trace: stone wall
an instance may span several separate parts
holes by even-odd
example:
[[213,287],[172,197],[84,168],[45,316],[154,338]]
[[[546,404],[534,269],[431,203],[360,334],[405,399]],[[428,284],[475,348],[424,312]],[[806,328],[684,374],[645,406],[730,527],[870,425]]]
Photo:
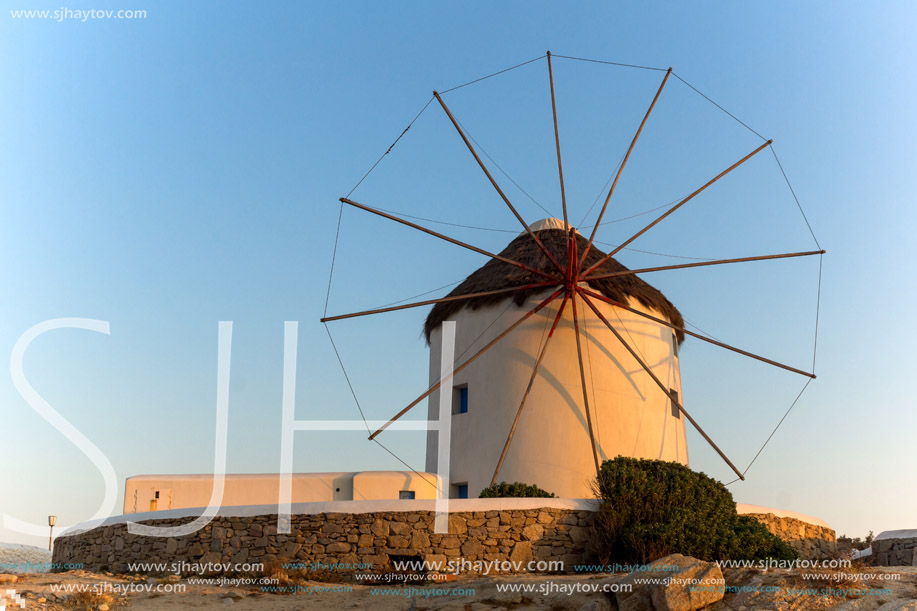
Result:
[[746,513],[746,515],[753,517],[765,525],[770,532],[780,538],[797,551],[801,559],[811,560],[833,558],[836,552],[836,536],[835,531],[829,528],[812,524],[790,517],[779,517],[772,513]]
[[[593,515],[591,511],[550,508],[461,512],[450,513],[448,534],[434,534],[434,511],[426,511],[293,515],[291,534],[278,534],[276,514],[239,517],[219,516],[198,532],[179,538],[155,538],[129,534],[124,523],[104,525],[82,533],[58,538],[54,544],[54,562],[82,562],[87,570],[128,571],[128,563],[265,563],[272,557],[291,562],[372,566],[376,571],[390,568],[392,559],[417,558],[434,562],[462,558],[467,561],[511,561],[525,573],[531,561],[562,561],[567,571],[584,562],[585,545]],[[144,525],[173,526],[189,522],[192,517],[160,520],[143,520]],[[463,573],[477,573],[474,567],[463,566]]]
[[917,566],[917,537],[909,538],[889,538],[872,541],[872,553],[866,561],[872,566]]
[[[291,517],[291,534],[278,534],[276,506],[226,507],[206,527],[186,537],[164,538],[128,534],[126,519],[154,526],[175,526],[193,521],[200,509],[134,514],[110,519],[80,532],[63,534],[55,540],[53,561],[60,563],[83,563],[86,569],[128,572],[128,563],[244,564],[266,562],[274,557],[283,562],[369,566],[378,571],[390,569],[392,559],[417,559],[442,562],[460,558],[466,561],[510,562],[521,571],[529,571],[529,561],[563,562],[563,570],[574,571],[574,565],[594,562],[586,556],[596,502],[584,500],[546,499],[471,499],[450,501],[449,533],[434,533],[434,501],[390,501],[313,503],[297,505]],[[795,548],[802,559],[820,559],[832,557],[836,549],[835,534],[830,528],[771,513],[747,513],[763,523],[773,533]],[[909,563],[913,558],[914,539],[908,545],[888,544],[884,561]],[[463,566],[462,572],[475,573],[475,567]]]

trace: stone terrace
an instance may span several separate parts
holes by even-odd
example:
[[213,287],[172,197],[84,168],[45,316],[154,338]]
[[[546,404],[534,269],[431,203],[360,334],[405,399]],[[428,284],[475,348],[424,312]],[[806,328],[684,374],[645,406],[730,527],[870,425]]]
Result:
[[[105,525],[77,535],[59,538],[55,544],[54,559],[60,562],[82,562],[88,570],[128,571],[128,563],[225,563],[240,564],[265,561],[272,556],[290,562],[373,566],[377,570],[390,568],[392,558],[415,559],[444,563],[460,557],[467,561],[511,561],[526,571],[529,561],[561,561],[566,570],[584,562],[585,545],[594,512],[546,507],[535,509],[494,510],[450,513],[448,534],[434,533],[434,511],[362,513],[325,513],[313,515],[293,515],[291,534],[277,533],[277,514],[242,517],[218,517],[195,534],[177,538],[156,538],[129,534],[124,523]],[[175,526],[189,522],[190,517],[143,522],[155,526]]]

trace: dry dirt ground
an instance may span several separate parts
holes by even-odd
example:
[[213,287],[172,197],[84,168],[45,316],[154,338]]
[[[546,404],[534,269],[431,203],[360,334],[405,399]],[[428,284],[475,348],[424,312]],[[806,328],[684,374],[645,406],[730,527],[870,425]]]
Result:
[[[293,594],[262,593],[260,586],[191,584],[188,579],[121,576],[77,571],[63,573],[19,575],[16,583],[0,583],[0,607],[4,602],[8,611],[23,608],[29,610],[170,610],[193,609],[233,610],[276,609],[281,611],[345,609],[483,611],[498,609],[540,609],[544,611],[581,610],[600,611],[617,609],[614,594],[567,592],[574,588],[611,586],[624,577],[620,574],[512,576],[491,578],[467,577],[445,583],[395,587],[306,581],[297,583],[304,591]],[[737,589],[707,608],[716,611],[837,609],[847,611],[917,611],[917,566],[876,569],[858,568],[823,573],[820,579],[805,579],[801,570],[724,570],[727,586]],[[529,592],[499,592],[498,588],[506,583],[529,587]],[[183,587],[184,592],[163,592]],[[61,591],[61,587],[71,587],[71,592]],[[844,589],[859,591],[844,595]]]

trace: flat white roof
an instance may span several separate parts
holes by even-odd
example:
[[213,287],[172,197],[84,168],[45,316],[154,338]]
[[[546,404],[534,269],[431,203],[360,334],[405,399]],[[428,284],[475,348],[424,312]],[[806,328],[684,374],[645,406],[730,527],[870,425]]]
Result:
[[[413,475],[437,477],[435,473],[404,471],[373,471],[295,473],[291,474],[294,479],[324,479],[345,476],[390,476],[395,475],[402,476]],[[212,480],[216,477],[212,474],[143,474],[128,477],[126,481],[134,482],[172,480]],[[226,480],[267,479],[275,479],[279,478],[279,473],[259,473],[243,474],[236,473],[224,475]]]
[[[127,481],[137,482],[142,481],[183,480],[212,480],[216,477],[212,474],[145,474],[127,477]],[[224,475],[225,479],[229,480],[244,479],[276,479],[280,475],[276,473],[263,473],[241,474],[235,473]],[[292,478],[319,478],[338,477],[346,475],[352,475],[355,473],[349,472],[324,472],[322,473],[293,473]]]
[[895,539],[902,539],[917,538],[917,529],[902,529],[898,530],[884,531],[874,537],[874,540]]

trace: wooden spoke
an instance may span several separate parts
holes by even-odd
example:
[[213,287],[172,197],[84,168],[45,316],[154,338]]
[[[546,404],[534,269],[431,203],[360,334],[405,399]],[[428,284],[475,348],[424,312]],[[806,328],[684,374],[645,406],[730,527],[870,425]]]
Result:
[[578,359],[585,410],[591,445],[597,476],[600,476],[600,464],[592,420],[591,417],[582,351],[580,337],[580,330],[575,299],[575,294],[572,303],[574,326]]
[[[564,289],[558,289],[547,298],[532,309],[511,325],[461,365],[453,370],[453,376],[460,372],[511,332],[532,316],[550,303],[562,293]],[[370,435],[368,439],[372,440],[392,423],[399,419],[411,409],[442,386],[442,380],[440,380],[402,410],[377,430]]]
[[345,319],[382,313],[449,302],[458,301],[494,295],[516,292],[516,291],[550,287],[560,285],[560,281],[555,280],[546,282],[523,285],[494,290],[453,296],[376,309],[322,318],[320,320],[322,323]]
[[707,337],[696,333],[665,320],[640,311],[625,304],[609,298],[601,294],[588,289],[580,288],[580,291],[585,294],[655,322],[712,344],[791,372],[815,379],[815,375],[811,373],[786,365]]
[[550,50],[546,53],[548,67],[554,129],[560,186],[563,214],[563,218],[565,229],[568,227],[568,218],[562,165],[558,126],[555,94],[551,56]]
[[597,232],[616,186],[624,168],[648,118],[656,103],[668,79],[672,72],[671,66],[667,71],[635,135],[616,174],[592,232],[586,247],[578,264],[577,269],[581,268],[590,250]]
[[558,325],[569,296],[565,294],[552,326],[533,368],[532,374],[517,411],[506,441],[495,469],[491,483],[492,487],[496,482],[509,448],[522,412],[526,404],[527,399],[532,388],[549,343]]
[[340,201],[347,204],[394,221],[413,228],[433,236],[481,254],[510,264],[535,274],[552,280],[554,277],[549,274],[526,265],[517,261],[492,253],[450,237],[444,235],[411,222],[362,204],[360,204],[347,198],[340,198]]
[[[624,248],[657,224],[673,213],[683,205],[727,174],[741,165],[765,148],[771,145],[774,140],[769,140],[735,163],[661,215],[622,244],[617,247],[611,252],[587,269],[581,276],[586,276],[596,269]],[[597,225],[593,232],[597,229]]]
[[736,474],[744,482],[744,476],[684,408],[680,402],[658,378],[649,367],[596,307],[582,289],[576,288],[578,292],[589,307],[614,335],[665,394],[695,428]]
[[603,274],[597,274],[581,277],[582,281],[598,280],[643,273],[700,267],[736,263],[789,258],[825,254],[825,250],[811,251],[781,254],[757,256],[690,263],[622,271]]
[[477,153],[447,106],[440,96],[438,92],[434,91],[434,95],[444,110],[457,131],[482,170],[505,203],[522,226],[548,258],[561,272],[563,268],[557,260],[530,228],[511,203],[481,160]]

